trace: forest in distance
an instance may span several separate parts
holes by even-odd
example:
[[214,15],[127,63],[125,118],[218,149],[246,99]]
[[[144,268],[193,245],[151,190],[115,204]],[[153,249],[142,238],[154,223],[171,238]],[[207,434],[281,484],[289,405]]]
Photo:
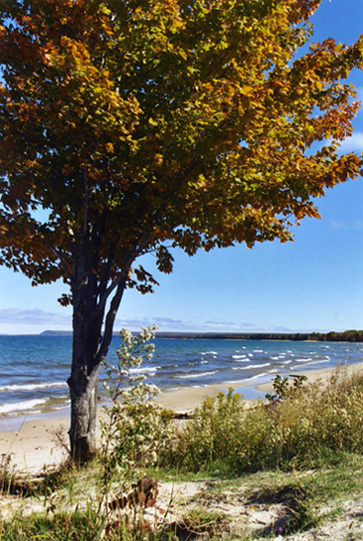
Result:
[[[221,332],[182,332],[164,331],[156,332],[155,335],[158,338],[213,339],[226,339],[249,340],[275,340],[298,341],[312,341],[335,342],[339,341],[348,342],[363,342],[363,330],[348,330],[340,332],[332,331],[326,333],[320,333],[316,332],[308,333],[245,333],[231,332],[227,333]],[[72,331],[57,331],[47,330],[40,334],[45,335],[71,335]],[[120,333],[114,333],[115,336]]]

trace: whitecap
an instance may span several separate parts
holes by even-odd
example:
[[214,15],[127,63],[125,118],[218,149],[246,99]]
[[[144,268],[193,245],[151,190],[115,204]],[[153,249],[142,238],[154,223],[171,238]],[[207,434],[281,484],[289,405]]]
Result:
[[41,405],[45,404],[47,400],[45,399],[31,399],[15,403],[11,403],[1,404],[0,407],[0,412],[1,414],[14,412],[15,411],[22,411],[29,410]]
[[262,363],[264,364],[254,365],[249,365],[241,367],[232,367],[233,370],[245,370],[259,368],[269,366],[272,364],[270,363]]
[[327,360],[322,360],[318,361],[313,361],[291,367],[291,369],[297,368],[300,369],[303,367],[308,366],[319,364],[324,364],[330,362]]
[[267,372],[265,373],[258,374],[249,378],[248,378],[245,380],[243,380],[247,382],[249,381],[264,377],[265,376],[269,374]]
[[19,385],[19,384],[8,385],[0,386],[0,391],[8,391],[27,390],[31,390],[47,388],[68,386],[66,382],[54,382],[52,383],[32,383]]
[[218,356],[218,352],[212,351],[208,351],[206,352],[201,352],[200,355],[213,355]]
[[175,376],[175,379],[191,379],[203,377],[216,374],[218,372],[216,371],[212,371],[214,372],[209,372],[194,374],[190,374],[183,376]]
[[157,367],[150,367],[136,368],[132,368],[128,371],[132,374],[147,374],[151,376],[155,375],[157,371],[158,370],[162,368],[159,366],[155,366]]
[[248,361],[247,356],[243,354],[241,355],[232,355],[231,358],[235,360],[240,360],[244,359]]

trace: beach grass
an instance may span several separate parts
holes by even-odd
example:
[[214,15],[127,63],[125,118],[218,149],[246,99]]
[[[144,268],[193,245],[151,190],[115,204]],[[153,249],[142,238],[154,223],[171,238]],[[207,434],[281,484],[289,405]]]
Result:
[[[346,518],[347,535],[351,531],[350,539],[358,539],[352,533],[362,526],[361,509],[363,472],[362,456],[348,453],[343,461],[330,467],[304,471],[294,471],[268,470],[231,478],[203,477],[191,476],[187,483],[185,475],[180,478],[178,472],[174,470],[173,483],[175,492],[196,482],[198,489],[192,496],[188,495],[172,503],[173,520],[155,531],[142,531],[132,511],[127,521],[124,514],[114,521],[115,528],[108,531],[107,539],[139,540],[152,539],[162,541],[166,540],[187,539],[191,534],[206,535],[203,539],[239,539],[244,540],[282,538],[323,527],[328,523],[342,527],[342,519]],[[95,463],[79,470],[70,469],[59,478],[59,485],[52,485],[52,491],[45,496],[43,491],[18,498],[15,512],[1,523],[0,539],[15,541],[34,539],[86,541],[100,539],[107,519],[98,509],[97,488],[99,465]],[[172,475],[170,471],[159,471],[161,484]],[[271,520],[264,525],[265,515],[270,515]],[[38,509],[30,511],[36,504]],[[356,514],[356,524],[352,525]],[[335,539],[333,533],[330,538]]]
[[236,474],[258,471],[262,469],[278,468],[287,470],[323,467],[344,460],[345,453],[363,453],[363,373],[348,374],[346,367],[342,366],[334,371],[324,387],[319,381],[297,385],[281,385],[281,378],[276,378],[276,393],[269,396],[269,402],[259,402],[247,410],[241,396],[231,390],[226,394],[221,393],[216,399],[206,399],[200,407],[196,409],[192,421],[176,433],[162,458],[167,463],[172,464],[180,470],[198,471],[201,467],[211,472],[215,471]]
[[[9,540],[38,539],[83,541],[103,538],[128,540],[225,539],[238,539],[242,540],[284,538],[293,535],[297,541],[306,532],[323,532],[326,537],[334,539],[359,539],[363,532],[362,501],[363,471],[363,376],[361,372],[349,373],[344,366],[334,370],[324,385],[318,380],[312,383],[292,378],[288,381],[277,380],[268,401],[253,403],[248,409],[240,395],[230,391],[215,398],[207,398],[195,411],[192,419],[174,424],[173,429],[158,436],[168,440],[154,445],[160,450],[153,463],[135,463],[135,448],[124,444],[123,449],[133,448],[132,462],[129,456],[118,455],[119,465],[112,470],[101,450],[92,463],[80,468],[66,464],[31,481],[17,473],[10,460],[4,458],[2,465],[2,519],[0,527],[0,539]],[[149,508],[135,487],[145,476],[157,482],[158,492],[152,487]],[[123,493],[127,503],[114,515],[109,506]]]

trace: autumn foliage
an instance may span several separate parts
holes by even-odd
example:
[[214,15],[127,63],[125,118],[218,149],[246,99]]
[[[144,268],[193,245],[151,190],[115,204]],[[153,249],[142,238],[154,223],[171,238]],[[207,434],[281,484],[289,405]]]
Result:
[[[348,47],[330,39],[312,46],[307,54],[300,56],[299,51],[312,34],[309,18],[321,0],[214,0],[138,0],[134,1],[112,0],[2,0],[0,7],[0,61],[3,77],[0,87],[0,115],[1,263],[24,272],[37,284],[62,278],[70,287],[72,296],[61,299],[74,305],[74,363],[87,379],[96,370],[109,345],[115,315],[125,288],[135,286],[142,292],[150,291],[155,282],[150,273],[134,263],[140,255],[154,251],[159,270],[170,273],[173,261],[169,246],[178,246],[191,256],[200,248],[208,250],[244,242],[251,248],[255,242],[277,239],[290,240],[289,226],[307,216],[318,216],[312,198],[324,195],[324,190],[359,174],[363,161],[354,154],[338,155],[338,143],[352,133],[351,122],[359,105],[354,99],[355,90],[343,81],[354,67],[362,68],[363,38]],[[102,322],[107,323],[101,340]],[[112,298],[109,310],[105,303]]]

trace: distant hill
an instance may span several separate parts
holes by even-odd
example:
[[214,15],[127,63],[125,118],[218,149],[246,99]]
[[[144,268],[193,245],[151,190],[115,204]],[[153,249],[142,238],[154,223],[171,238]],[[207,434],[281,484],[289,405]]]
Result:
[[72,331],[51,330],[50,330],[46,330],[39,334],[42,336],[72,336]]
[[[193,339],[223,339],[252,340],[275,340],[298,341],[330,341],[363,342],[363,330],[346,330],[348,331],[338,332],[333,331],[326,333],[238,333],[216,333],[210,332],[206,333],[200,332],[162,332],[162,331],[155,333],[157,338]],[[72,336],[72,331],[66,331],[46,330],[40,334],[46,336]],[[119,336],[119,332],[115,332],[112,336]]]

